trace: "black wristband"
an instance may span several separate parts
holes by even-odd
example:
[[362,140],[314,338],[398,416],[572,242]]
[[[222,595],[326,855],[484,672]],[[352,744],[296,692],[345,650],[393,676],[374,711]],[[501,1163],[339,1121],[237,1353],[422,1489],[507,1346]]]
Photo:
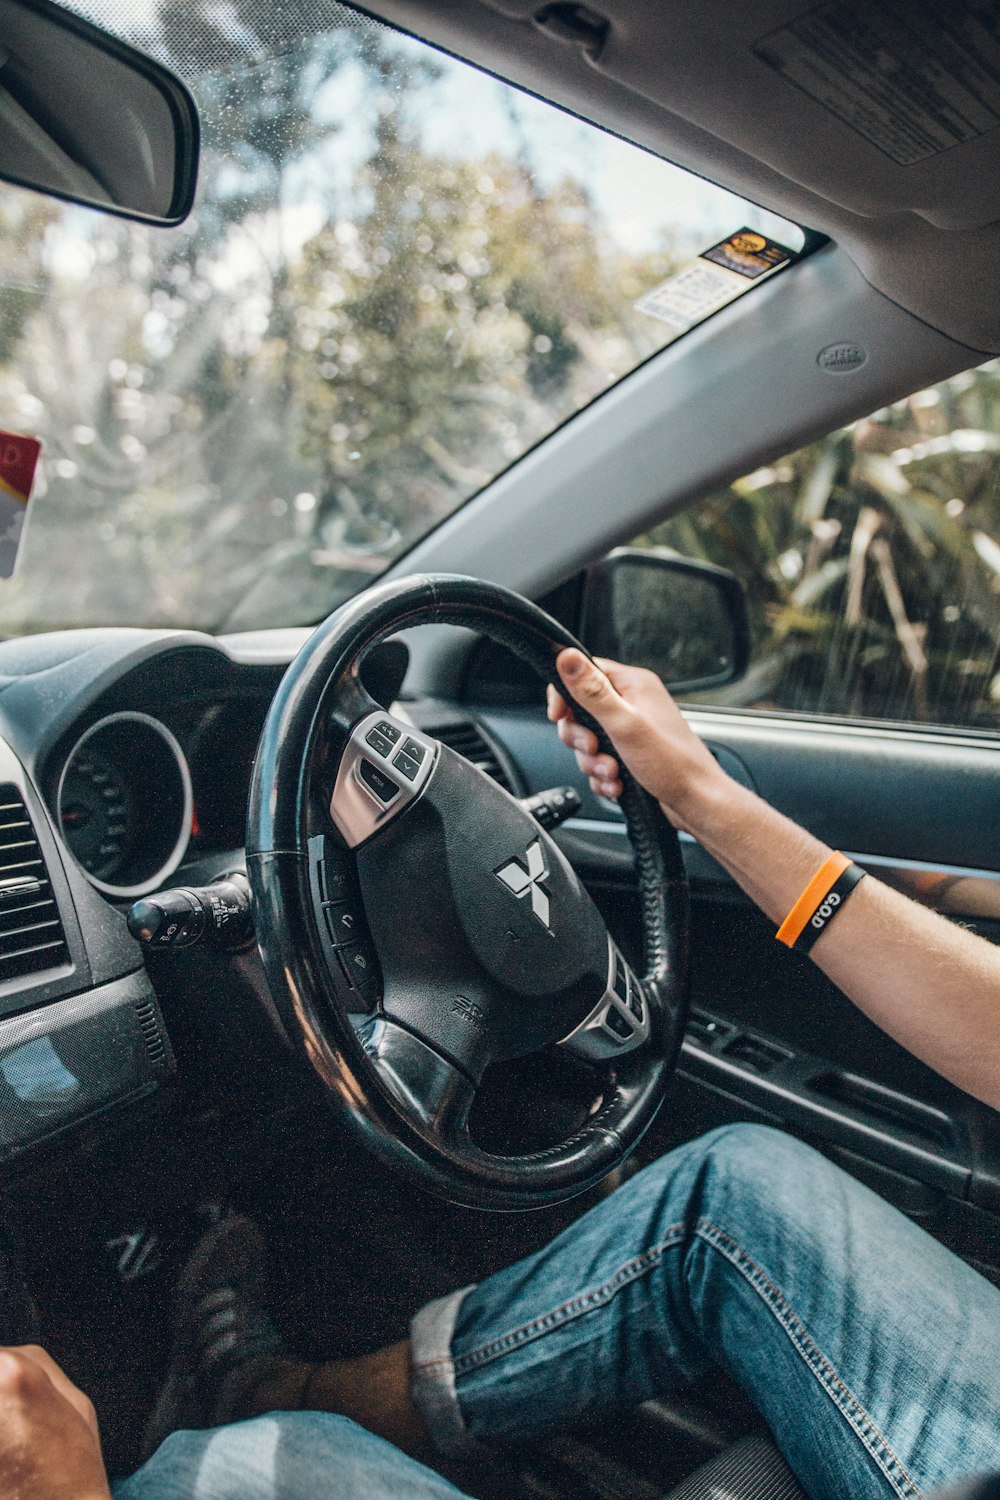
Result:
[[867,873],[853,862],[839,877],[805,925],[799,937],[792,946],[794,951],[807,954],[841,909],[846,899]]

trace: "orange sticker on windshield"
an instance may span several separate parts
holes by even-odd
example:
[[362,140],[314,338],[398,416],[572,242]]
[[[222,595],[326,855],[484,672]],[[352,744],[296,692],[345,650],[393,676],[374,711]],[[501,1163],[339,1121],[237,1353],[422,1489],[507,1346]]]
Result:
[[663,283],[635,303],[636,309],[670,325],[674,339],[743,295],[762,279],[779,271],[798,259],[794,252],[748,227],[743,227],[683,266]]
[[0,430],[0,578],[10,578],[15,570],[38,459],[41,447],[39,439]]
[[789,250],[754,231],[744,228],[703,253],[701,258],[711,261],[750,279],[754,279],[787,264],[795,258]]

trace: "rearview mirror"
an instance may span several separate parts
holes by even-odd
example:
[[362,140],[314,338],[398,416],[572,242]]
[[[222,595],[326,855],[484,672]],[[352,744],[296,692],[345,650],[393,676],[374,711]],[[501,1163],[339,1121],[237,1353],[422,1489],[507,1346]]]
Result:
[[621,547],[590,568],[586,575],[581,638],[591,653],[654,670],[673,692],[690,692],[723,686],[743,675],[749,660],[749,624],[743,587],[736,575],[724,569],[657,550]]
[[166,69],[129,46],[47,0],[0,0],[0,178],[47,194],[161,225],[180,223],[192,206],[196,181],[199,135],[197,109],[187,89]]

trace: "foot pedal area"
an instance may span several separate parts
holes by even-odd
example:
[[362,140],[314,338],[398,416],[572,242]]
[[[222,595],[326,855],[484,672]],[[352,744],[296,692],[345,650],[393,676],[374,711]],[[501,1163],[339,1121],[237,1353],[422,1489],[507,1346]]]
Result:
[[142,1225],[126,1231],[106,1242],[104,1248],[116,1278],[122,1284],[132,1284],[154,1274],[162,1268],[164,1263],[163,1231],[156,1225]]
[[218,1203],[207,1203],[199,1206],[178,1223],[166,1225],[151,1222],[125,1228],[104,1243],[105,1260],[118,1283],[127,1285],[142,1281],[166,1268],[174,1273],[183,1262],[189,1250],[204,1232],[223,1217],[223,1209]]

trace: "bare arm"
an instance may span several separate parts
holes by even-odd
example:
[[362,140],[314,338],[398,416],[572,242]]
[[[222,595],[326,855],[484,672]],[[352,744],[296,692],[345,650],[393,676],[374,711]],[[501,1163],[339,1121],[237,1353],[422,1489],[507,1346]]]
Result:
[[[969,1093],[1000,1109],[1000,949],[868,877],[857,887],[835,921],[816,941],[809,956],[856,1005],[905,1047]],[[608,662],[597,672],[579,652],[565,651],[558,660],[559,672],[577,700],[601,723],[627,767],[659,802],[674,825],[694,835],[777,925],[831,852],[828,847],[727,776],[688,725],[660,681],[653,673]],[[597,752],[596,736],[575,722],[562,697],[550,690],[549,714],[598,793],[615,796],[621,791],[616,761]]]

